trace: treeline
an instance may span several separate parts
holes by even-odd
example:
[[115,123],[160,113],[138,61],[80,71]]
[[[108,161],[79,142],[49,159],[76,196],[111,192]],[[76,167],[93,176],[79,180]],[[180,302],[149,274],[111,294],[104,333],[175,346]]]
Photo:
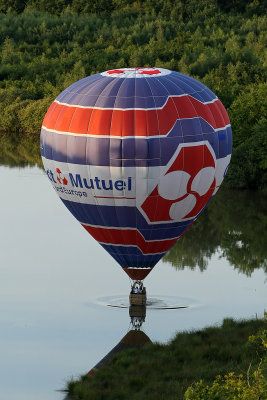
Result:
[[45,113],[51,101],[65,88],[75,81],[85,76],[112,68],[132,66],[160,66],[185,73],[200,80],[215,92],[227,108],[233,128],[234,138],[234,149],[231,167],[227,176],[228,186],[240,188],[263,188],[267,186],[267,143],[266,54],[267,18],[265,14],[266,2],[257,0],[250,1],[192,0],[188,1],[154,0],[137,1],[115,0],[86,1],[76,0],[30,0],[22,2],[18,0],[8,0],[0,2],[0,45],[1,49],[0,70],[0,131],[13,130],[38,133]]
[[[20,13],[27,9],[34,9],[59,15],[66,10],[81,14],[100,13],[100,12],[107,13],[127,7],[132,7],[140,10],[141,6],[143,12],[150,12],[153,10],[166,16],[176,7],[183,17],[191,17],[194,11],[196,6],[200,8],[204,5],[208,5],[213,1],[207,0],[202,1],[190,0],[177,1],[165,0],[80,0],[23,0],[6,0],[0,2],[0,12],[6,13],[12,11]],[[253,1],[241,0],[217,0],[215,3],[218,8],[226,12],[242,12],[249,16],[256,13],[261,14],[266,12],[266,1],[258,0]]]

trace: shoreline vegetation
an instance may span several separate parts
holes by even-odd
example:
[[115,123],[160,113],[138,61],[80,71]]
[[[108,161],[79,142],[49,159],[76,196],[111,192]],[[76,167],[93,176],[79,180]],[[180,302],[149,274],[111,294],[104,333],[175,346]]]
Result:
[[[162,261],[170,264],[179,271],[187,268],[205,271],[211,258],[217,253],[226,258],[229,263],[241,274],[251,276],[255,271],[262,269],[267,275],[267,253],[266,249],[267,237],[267,206],[266,195],[263,191],[256,193],[252,190],[235,190],[227,188],[223,185],[200,217],[170,250],[163,257]],[[39,139],[38,135],[15,133],[7,133],[0,135],[0,165],[4,165],[10,168],[14,167],[37,166],[43,169],[39,147]]]
[[235,399],[242,400],[263,400],[267,390],[267,359],[266,350],[267,346],[266,325],[263,319],[257,319],[238,321],[231,319],[225,319],[221,327],[208,327],[202,330],[179,333],[167,344],[149,344],[139,349],[132,349],[126,350],[113,356],[107,365],[100,367],[94,375],[85,375],[76,381],[70,381],[67,386],[68,400],[129,400],[212,400],[216,399],[225,400]]
[[184,0],[129,0],[89,0],[85,2],[80,0],[30,0],[26,1],[8,0],[0,4],[0,43],[1,48],[0,65],[0,131],[11,131],[39,134],[42,121],[48,107],[61,91],[74,82],[86,76],[112,68],[132,66],[159,66],[182,72],[198,79],[214,91],[226,107],[232,124],[234,144],[232,159],[225,183],[228,187],[237,188],[263,189],[267,187],[267,96],[266,70],[267,66],[266,47],[267,27],[266,4],[265,0]]

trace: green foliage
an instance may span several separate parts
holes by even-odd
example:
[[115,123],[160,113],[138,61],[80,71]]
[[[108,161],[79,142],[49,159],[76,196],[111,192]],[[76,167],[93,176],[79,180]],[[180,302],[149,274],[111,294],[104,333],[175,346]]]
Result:
[[39,133],[41,129],[42,119],[53,99],[45,97],[46,98],[33,101],[33,100],[28,103],[23,109],[18,111],[18,117],[23,131],[33,133]]
[[207,385],[201,380],[189,388],[185,393],[185,400],[213,400],[217,399],[222,400],[228,400],[232,399],[237,400],[260,400],[266,393],[266,386],[264,377],[261,371],[255,371],[248,385],[247,377],[240,374],[239,376],[232,372],[224,376],[225,377],[218,376],[211,385]]
[[267,83],[261,83],[246,87],[240,94],[233,102],[231,106],[229,114],[232,121],[232,127],[235,133],[235,142],[237,146],[238,146],[253,137],[254,132],[253,131],[254,126],[263,120],[266,112],[267,106],[267,99],[266,95],[267,91]]
[[[263,320],[240,321],[229,320],[221,327],[210,327],[200,331],[179,333],[168,345],[150,344],[139,350],[132,349],[115,355],[108,366],[103,366],[92,376],[85,375],[77,382],[71,380],[68,389],[72,399],[94,400],[99,399],[115,400],[119,399],[144,400],[184,400],[184,392],[195,382],[201,380],[207,385],[212,385],[217,375],[227,375],[234,370],[237,377],[250,367],[253,371],[257,369],[259,364],[259,359],[253,348],[247,346],[247,340],[250,335],[256,335],[263,328],[264,324]],[[215,400],[220,398],[207,397],[207,399]],[[253,380],[251,376],[251,385]]]
[[[228,185],[239,188],[244,188],[248,187],[255,188],[263,188],[267,186],[267,130],[267,118],[266,114],[267,106],[267,98],[266,100],[267,87],[267,83],[262,83],[246,88],[233,102],[230,109],[230,117],[234,134],[235,146],[235,151],[233,154],[231,169],[228,177]],[[246,159],[246,162],[241,162]]]
[[[251,335],[249,338],[249,344],[250,350],[258,362],[252,370],[251,366],[252,362],[249,364],[246,375],[242,374],[238,374],[231,372],[223,376],[217,376],[215,380],[210,384],[206,384],[203,380],[195,383],[186,390],[185,395],[185,400],[228,400],[232,399],[237,400],[257,400],[266,398],[267,388],[267,329],[262,329],[255,335]],[[267,322],[267,315],[265,312],[265,322]]]
[[0,2],[0,101],[1,110],[0,130],[13,130],[36,133],[45,114],[47,104],[71,83],[85,76],[116,67],[139,66],[160,66],[183,72],[199,79],[216,93],[228,110],[233,128],[234,144],[233,159],[226,180],[230,187],[247,188],[265,188],[267,184],[266,120],[266,56],[267,19],[263,0],[253,0],[248,2],[241,0],[218,1],[214,0],[130,0],[87,0],[45,0],[7,0]]

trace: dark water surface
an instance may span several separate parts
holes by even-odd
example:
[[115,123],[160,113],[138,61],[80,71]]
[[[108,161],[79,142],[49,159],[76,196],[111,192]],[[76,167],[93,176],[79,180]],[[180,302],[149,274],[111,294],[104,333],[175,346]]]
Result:
[[[127,304],[129,281],[126,275],[109,255],[80,226],[58,199],[47,178],[39,167],[23,166],[20,155],[19,164],[15,160],[11,163],[8,154],[10,144],[6,144],[7,149],[2,164],[12,164],[13,168],[4,165],[0,166],[1,196],[0,219],[0,350],[0,400],[62,400],[65,394],[57,391],[71,378],[87,372],[113,348],[129,330],[130,320]],[[157,266],[146,280],[149,301],[143,329],[149,339],[153,341],[168,342],[178,331],[200,328],[213,324],[220,324],[225,317],[241,318],[261,317],[266,306],[266,281],[267,263],[266,259],[267,227],[266,198],[256,193],[230,191],[221,189],[198,220]],[[26,159],[31,163],[36,162],[35,156],[26,148]]]

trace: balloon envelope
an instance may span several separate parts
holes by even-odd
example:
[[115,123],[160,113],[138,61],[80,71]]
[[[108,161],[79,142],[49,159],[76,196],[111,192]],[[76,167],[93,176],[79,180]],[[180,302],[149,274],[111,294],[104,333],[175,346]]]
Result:
[[46,173],[58,195],[69,210],[82,225],[114,258],[132,279],[143,279],[167,251],[196,219],[221,184],[230,161],[232,146],[232,134],[229,119],[224,107],[215,94],[200,82],[181,73],[159,68],[122,68],[93,75],[76,82],[61,93],[51,105],[44,119],[41,134],[41,153]]

